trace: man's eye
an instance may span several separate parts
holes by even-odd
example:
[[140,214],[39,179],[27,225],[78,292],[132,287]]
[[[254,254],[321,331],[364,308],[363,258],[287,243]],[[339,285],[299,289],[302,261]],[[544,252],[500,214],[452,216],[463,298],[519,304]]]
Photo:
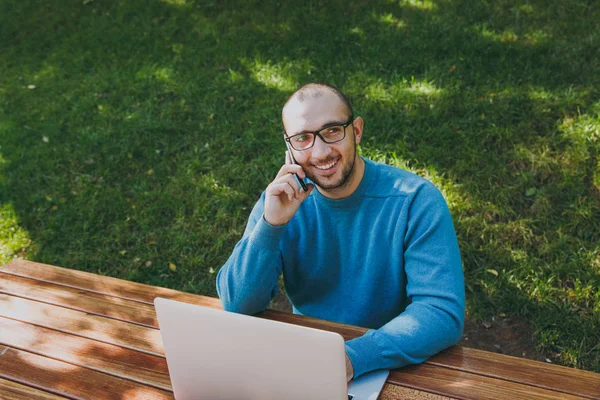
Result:
[[296,139],[297,142],[303,142],[307,140],[308,140],[308,136],[306,135],[299,135],[301,136],[297,136]]
[[336,134],[340,132],[341,131],[341,127],[339,126],[333,126],[335,127],[330,127],[327,131],[328,134]]

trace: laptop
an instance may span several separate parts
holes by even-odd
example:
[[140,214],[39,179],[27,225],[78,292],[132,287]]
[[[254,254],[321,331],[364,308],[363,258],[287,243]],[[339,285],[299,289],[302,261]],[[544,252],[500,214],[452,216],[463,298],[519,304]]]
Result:
[[269,399],[304,400],[377,400],[390,371],[383,370],[365,374],[347,385],[346,379],[344,339],[339,334],[210,308],[156,297],[154,302],[173,389],[176,400],[265,400]]

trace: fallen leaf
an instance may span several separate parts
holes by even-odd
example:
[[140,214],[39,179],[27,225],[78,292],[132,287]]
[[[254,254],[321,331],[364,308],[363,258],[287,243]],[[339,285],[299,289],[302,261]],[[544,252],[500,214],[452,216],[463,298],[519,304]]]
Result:
[[487,329],[488,329],[492,327],[492,323],[491,322],[487,322],[485,321],[481,324]]
[[34,85],[28,85],[27,88],[30,89],[34,89],[37,87]]
[[145,264],[146,267],[148,267],[152,266],[152,261],[148,260]]
[[140,261],[141,259],[139,257],[135,257],[133,261],[136,263]]
[[525,197],[530,197],[535,195],[537,193],[537,189],[535,188],[531,188],[527,190],[525,194],[527,196]]
[[43,136],[42,138],[43,142],[47,143],[49,142],[49,138],[47,136]]
[[452,73],[456,68],[456,65],[453,65],[449,68],[448,73]]
[[153,173],[153,169],[149,169],[147,172],[148,175],[152,175]]
[[122,254],[120,255],[124,255],[128,252],[126,250],[122,250],[118,253]]
[[209,269],[209,273],[214,274],[215,273],[215,269],[211,267]]
[[59,208],[58,207],[57,205],[53,205],[51,208],[52,211],[55,211]]
[[498,276],[498,272],[494,269],[487,269],[486,271],[491,274],[497,277]]
[[214,119],[214,113],[212,113],[209,115],[209,119],[212,120]]
[[176,271],[176,269],[177,269],[175,264],[171,262],[169,264],[169,269],[172,271]]

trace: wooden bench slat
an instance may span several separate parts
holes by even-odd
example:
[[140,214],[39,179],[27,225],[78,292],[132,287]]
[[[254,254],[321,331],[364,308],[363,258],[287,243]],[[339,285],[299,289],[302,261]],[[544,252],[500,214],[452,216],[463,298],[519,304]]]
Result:
[[73,309],[151,327],[158,327],[153,305],[147,304],[74,288],[56,285],[48,282],[31,279],[0,272],[0,293],[3,293]]
[[159,330],[86,313],[4,294],[0,294],[0,316],[51,329],[139,351],[158,356],[163,356],[164,352]]
[[18,321],[0,317],[0,343],[15,348],[62,361],[119,377],[136,381],[140,383],[151,385],[164,390],[172,390],[165,358],[151,355],[113,345],[60,332]]
[[455,368],[463,371],[481,374],[487,376],[503,379],[585,397],[592,399],[600,399],[600,374],[546,363],[504,355],[497,354],[459,346],[454,346],[428,359],[428,364]]
[[28,386],[4,379],[0,378],[0,399],[7,400],[30,400],[34,399],[45,400],[63,400],[68,398],[60,396],[50,393]]
[[396,400],[400,399],[405,400],[453,400],[453,398],[409,388],[404,387],[391,384],[386,384],[383,389],[379,398],[381,400]]
[[43,389],[65,397],[76,399],[93,399],[104,400],[136,398],[152,400],[161,400],[174,399],[172,392],[162,390],[140,384],[132,381],[119,378],[67,363],[9,347],[0,345],[0,353],[4,353],[0,360],[0,377],[27,385]]
[[494,378],[484,376],[447,368],[441,368],[437,366],[428,364],[419,364],[392,371],[387,381],[420,390],[461,399],[500,400],[530,399],[551,400],[577,400],[586,399],[583,397],[554,391]]
[[162,297],[215,308],[222,308],[219,299],[187,293],[170,289],[138,283],[110,277],[96,275],[91,273],[23,260],[14,260],[9,263],[0,267],[0,271],[25,277],[86,290],[117,297],[125,298],[136,301],[152,304],[155,297]]

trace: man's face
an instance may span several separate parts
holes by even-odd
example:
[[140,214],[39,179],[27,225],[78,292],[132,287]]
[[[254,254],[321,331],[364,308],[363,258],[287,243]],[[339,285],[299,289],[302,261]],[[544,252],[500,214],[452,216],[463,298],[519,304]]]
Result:
[[[297,163],[303,168],[307,176],[321,188],[327,190],[343,188],[352,176],[356,157],[356,147],[362,136],[362,120],[359,116],[354,123],[346,127],[346,137],[341,141],[335,143],[327,144],[317,137],[313,146],[309,149],[302,151],[292,150]],[[283,114],[283,122],[288,137],[303,132],[313,132],[321,129],[325,126],[333,124],[344,124],[348,122],[348,112],[343,103],[333,92],[324,91],[320,97],[307,99],[302,102],[293,99],[285,108]]]

